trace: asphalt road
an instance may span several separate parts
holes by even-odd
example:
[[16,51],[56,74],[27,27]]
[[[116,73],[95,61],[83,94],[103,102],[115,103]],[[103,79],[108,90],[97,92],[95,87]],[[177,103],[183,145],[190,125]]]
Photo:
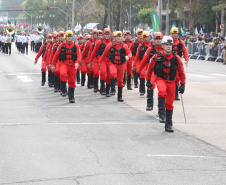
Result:
[[[67,98],[62,98],[58,93],[54,93],[52,88],[40,85],[41,77],[40,64],[33,66],[33,59],[35,54],[30,52],[28,56],[17,53],[14,49],[11,56],[0,53],[0,146],[0,185],[140,185],[175,185],[179,184],[188,185],[195,184],[215,185],[226,184],[226,122],[226,67],[219,63],[192,60],[186,69],[187,79],[186,89],[183,98],[187,123],[185,123],[181,101],[175,103],[175,108],[173,117],[175,130],[173,134],[164,132],[164,125],[159,123],[157,117],[157,102],[152,112],[145,112],[146,97],[140,97],[137,89],[131,91],[123,90],[124,103],[117,102],[116,97],[106,98],[78,85],[75,92],[75,104],[69,104]],[[155,90],[155,100],[157,100],[157,95]]]

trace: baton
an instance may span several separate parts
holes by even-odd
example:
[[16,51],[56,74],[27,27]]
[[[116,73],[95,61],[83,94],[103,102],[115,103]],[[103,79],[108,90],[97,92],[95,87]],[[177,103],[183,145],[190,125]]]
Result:
[[184,106],[182,94],[181,95],[181,99],[183,110],[185,122],[185,124],[187,124],[186,119],[185,111]]

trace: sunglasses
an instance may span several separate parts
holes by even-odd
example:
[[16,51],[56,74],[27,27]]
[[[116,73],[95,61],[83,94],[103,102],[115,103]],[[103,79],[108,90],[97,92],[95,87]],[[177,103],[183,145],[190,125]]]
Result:
[[97,34],[96,30],[95,32],[94,30],[93,34]]
[[105,33],[111,33],[109,31],[105,31]]

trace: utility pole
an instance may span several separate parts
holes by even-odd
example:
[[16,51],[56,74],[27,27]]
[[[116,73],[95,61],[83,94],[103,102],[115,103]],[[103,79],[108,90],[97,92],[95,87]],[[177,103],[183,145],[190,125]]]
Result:
[[130,1],[130,30],[132,34],[132,23],[131,25],[132,21],[132,18],[131,13],[132,5],[131,0]]
[[[69,28],[69,16],[67,19],[67,31]],[[66,0],[66,3],[67,13],[68,15],[68,0]]]
[[124,0],[121,0],[121,4],[120,15],[120,25],[119,30],[122,31],[123,31],[123,10]]
[[[223,24],[224,26],[225,27],[225,23],[224,16],[224,9],[222,9],[221,12],[221,24]],[[221,36],[224,36],[224,32],[225,28],[224,27],[224,29],[221,30]]]
[[75,6],[75,0],[73,0],[72,13],[72,25],[71,28],[73,32],[75,25],[74,24],[74,20]]
[[112,25],[111,16],[112,12],[111,14],[111,0],[109,0],[109,21],[110,31],[112,29]]
[[216,35],[218,32],[218,15],[216,10]]
[[158,12],[159,20],[159,24],[160,28],[159,28],[161,32],[162,30],[162,0],[158,0]]
[[166,32],[168,36],[169,34],[169,0],[166,0]]

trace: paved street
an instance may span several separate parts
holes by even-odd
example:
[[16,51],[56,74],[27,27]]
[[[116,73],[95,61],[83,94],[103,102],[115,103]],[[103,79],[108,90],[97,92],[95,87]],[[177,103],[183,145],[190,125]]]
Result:
[[153,112],[146,112],[146,95],[141,98],[136,88],[132,91],[123,90],[124,103],[119,103],[115,97],[107,98],[78,85],[75,91],[75,104],[69,104],[67,98],[62,98],[58,93],[54,93],[52,88],[41,86],[40,59],[38,65],[33,65],[35,54],[30,52],[29,55],[23,55],[16,52],[13,47],[12,56],[8,56],[0,53],[0,113],[0,185],[153,185],[192,185],[220,185],[226,183],[226,70],[226,66],[219,63],[192,60],[186,69],[187,81],[183,98],[185,108],[186,124],[181,101],[176,102],[173,117],[175,132],[172,134],[164,132],[164,125],[158,122],[157,113],[157,90],[155,90],[155,106]]

